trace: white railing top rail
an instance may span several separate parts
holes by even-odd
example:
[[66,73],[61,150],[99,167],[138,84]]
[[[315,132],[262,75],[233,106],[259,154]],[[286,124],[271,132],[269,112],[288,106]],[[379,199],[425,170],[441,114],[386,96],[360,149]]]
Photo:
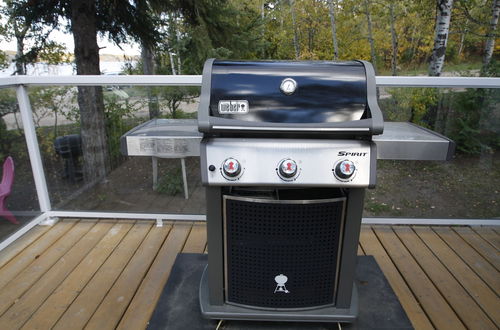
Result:
[[[201,86],[202,79],[202,75],[96,75],[73,75],[71,76],[22,76],[0,77],[0,88],[5,87],[12,87],[20,85],[33,86],[98,86],[113,85],[117,86],[122,85],[147,86]],[[500,88],[500,78],[478,77],[439,77],[417,76],[376,76],[376,83],[378,87],[427,87],[450,88]]]

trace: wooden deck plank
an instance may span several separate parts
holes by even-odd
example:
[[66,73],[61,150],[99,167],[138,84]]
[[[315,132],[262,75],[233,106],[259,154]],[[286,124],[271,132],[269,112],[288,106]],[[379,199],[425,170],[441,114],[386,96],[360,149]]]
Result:
[[51,227],[49,226],[43,226],[37,225],[31,229],[26,233],[19,238],[14,242],[0,252],[0,268],[4,266],[7,263],[13,258],[25,250],[34,242],[41,236],[47,232]]
[[33,262],[4,287],[0,293],[0,315],[2,314],[42,276],[75,244],[96,224],[96,220],[92,221],[82,221],[75,226],[56,242]]
[[35,282],[31,288],[14,303],[0,318],[0,324],[7,329],[13,329],[22,326],[28,319],[52,292],[71,272],[110,229],[114,223],[108,221],[100,221],[90,230],[75,244],[41,277]]
[[496,294],[500,294],[500,273],[474,249],[470,246],[454,231],[447,227],[433,227],[433,229],[448,245],[453,250],[465,261],[470,268],[474,270],[476,274],[484,280]]
[[361,231],[360,242],[367,255],[373,255],[390,284],[407,314],[414,328],[417,329],[429,330],[434,328],[430,321],[398,270],[385,250],[370,227],[362,226]]
[[152,227],[152,222],[137,222],[90,281],[56,323],[53,328],[62,330],[83,328],[122,271],[145,238]]
[[115,249],[123,238],[134,225],[135,221],[122,220],[114,225],[102,239],[63,282],[56,288],[54,292],[38,309],[24,325],[22,329],[50,329],[67,309],[109,256]]
[[401,273],[426,312],[434,326],[440,329],[465,329],[464,325],[424,272],[395,234],[390,227],[382,226],[373,227],[378,238],[398,269]]
[[[121,320],[117,329],[145,329],[170,274],[171,269],[178,254],[186,241],[189,231],[188,225],[180,224],[175,224],[169,235],[160,250],[157,257],[132,300]],[[189,252],[196,253],[202,253],[205,245],[192,247]],[[192,229],[189,238],[194,234]]]
[[462,285],[469,294],[488,315],[498,327],[500,324],[500,300],[496,294],[453,252],[439,237],[439,236],[428,227],[415,227],[414,229],[420,238],[424,241],[426,245],[432,247],[433,252]]
[[2,288],[19,274],[24,269],[43,254],[51,245],[64,235],[67,231],[71,229],[76,222],[59,222],[49,231],[34,242],[4,265],[0,270],[0,288]]
[[410,227],[403,227],[395,226],[393,229],[402,242],[442,295],[457,314],[462,321],[468,328],[493,329],[495,325],[468,294],[460,284],[439,260],[434,256],[432,252],[420,239]]
[[[121,229],[118,237],[110,235],[111,229],[87,245],[82,242],[91,237],[89,222],[84,220],[82,224],[89,227],[87,231],[80,229],[79,235],[74,232],[82,225],[63,221],[52,227],[39,227],[46,230],[29,232],[9,249],[0,252],[0,272],[10,276],[10,280],[4,277],[5,287],[0,292],[0,312],[3,304],[5,313],[0,316],[0,329],[17,329],[25,322],[23,329],[103,328],[138,329],[146,327],[178,252],[199,253],[207,250],[205,225],[200,223],[175,223],[168,234],[152,234],[159,229],[151,222],[127,222],[128,229]],[[413,326],[418,329],[445,328],[494,328],[498,325],[500,306],[498,291],[500,287],[498,267],[498,243],[500,236],[496,228],[478,227],[414,227],[362,226],[358,254],[373,254],[407,313]],[[64,232],[54,232],[65,226],[69,228]],[[146,259],[138,257],[145,250]],[[111,227],[123,226],[124,221]],[[13,286],[23,292],[17,293]]]
[[170,230],[172,226],[168,225],[163,227],[153,227],[145,239],[112,287],[84,328],[88,329],[112,329],[116,327],[149,268]]
[[471,227],[471,229],[479,235],[485,240],[489,243],[498,251],[500,248],[500,237],[499,233],[494,230],[493,228],[489,227]]
[[191,232],[190,232],[184,247],[182,250],[183,253],[202,253],[207,241],[206,230],[206,225],[203,223],[195,222],[192,227]]
[[362,244],[358,244],[357,255],[361,256],[365,255],[365,253],[361,245]]
[[463,239],[477,251],[489,262],[498,270],[500,270],[500,255],[497,250],[480,236],[474,232],[471,228],[467,227],[455,227],[452,229],[459,234]]

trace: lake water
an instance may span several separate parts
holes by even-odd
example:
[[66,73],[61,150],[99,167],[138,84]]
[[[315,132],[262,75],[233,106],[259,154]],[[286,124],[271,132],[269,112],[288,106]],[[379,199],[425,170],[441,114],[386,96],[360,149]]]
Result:
[[[66,76],[69,75],[76,75],[76,67],[74,63],[66,64],[51,65],[43,63],[35,63],[37,64],[27,66],[27,75],[34,76],[62,75]],[[107,61],[101,61],[100,64],[101,74],[116,74],[121,72],[126,62],[121,62],[115,61],[111,62]],[[0,71],[0,77],[4,77],[11,76],[15,69],[15,65],[11,64],[9,68]],[[135,61],[131,62],[134,66]]]

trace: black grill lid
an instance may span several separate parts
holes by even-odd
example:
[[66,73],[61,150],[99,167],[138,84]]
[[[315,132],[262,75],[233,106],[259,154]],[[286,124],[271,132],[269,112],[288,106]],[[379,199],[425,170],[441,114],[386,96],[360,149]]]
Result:
[[198,115],[200,132],[213,135],[329,135],[365,135],[380,134],[383,129],[382,117],[375,98],[375,79],[373,69],[369,63],[361,61],[340,62],[320,61],[261,61],[257,62],[245,61],[226,61],[210,59],[205,63],[202,90]]

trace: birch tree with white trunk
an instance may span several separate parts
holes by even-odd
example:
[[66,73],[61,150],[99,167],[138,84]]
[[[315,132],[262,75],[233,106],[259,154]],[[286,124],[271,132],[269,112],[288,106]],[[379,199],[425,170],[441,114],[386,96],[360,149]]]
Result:
[[437,9],[435,33],[434,41],[434,45],[431,57],[429,68],[429,76],[440,76],[444,63],[450,25],[452,6],[453,8],[453,0],[437,0]]
[[293,0],[289,0],[291,13],[294,36],[293,41],[295,53],[295,58],[298,59],[300,55],[300,48],[298,34],[296,20],[295,5],[295,1]]
[[367,19],[368,39],[370,47],[370,60],[374,68],[375,72],[377,72],[376,57],[375,44],[373,36],[372,19],[371,20],[370,5],[369,0],[364,0],[364,6],[366,18]]
[[333,57],[334,60],[338,60],[339,55],[337,38],[336,27],[335,13],[333,0],[328,0],[329,13],[331,26],[332,33],[333,47],[334,52]]
[[500,0],[493,0],[492,15],[490,22],[489,30],[488,32],[484,55],[483,60],[483,72],[491,61],[494,49],[495,43],[495,33],[497,26],[500,14]]
[[391,40],[392,54],[391,63],[392,75],[395,76],[397,75],[397,66],[398,46],[398,42],[395,25],[396,16],[395,11],[394,5],[394,1],[390,1],[389,5],[390,21]]

